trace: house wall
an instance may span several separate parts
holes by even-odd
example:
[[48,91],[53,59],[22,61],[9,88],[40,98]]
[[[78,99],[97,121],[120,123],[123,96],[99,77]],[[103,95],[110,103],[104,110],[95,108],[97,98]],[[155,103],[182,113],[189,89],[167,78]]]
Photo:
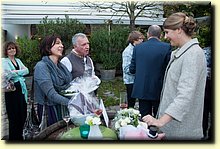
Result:
[[15,41],[18,37],[22,37],[27,36],[30,38],[31,34],[30,33],[30,25],[28,24],[2,24],[2,29],[7,30],[6,41],[11,41],[15,42]]
[[[105,24],[106,20],[112,20],[113,24],[118,24],[118,21],[123,24],[128,25],[130,24],[130,20],[127,14],[123,12],[119,12],[115,13],[110,9],[104,9],[98,10],[90,7],[86,7],[80,2],[55,2],[51,1],[51,2],[47,1],[47,2],[43,1],[35,2],[29,1],[31,2],[19,2],[21,1],[13,2],[6,2],[6,1],[2,3],[2,22],[5,23],[3,29],[7,31],[7,36],[6,40],[10,40],[14,41],[18,36],[22,36],[26,35],[31,36],[30,31],[30,24],[40,24],[40,21],[47,16],[49,20],[54,20],[57,18],[64,19],[66,14],[72,19],[76,19],[85,24],[96,25]],[[143,16],[138,17],[135,22],[136,25],[149,25],[156,24],[161,25],[163,22],[163,10],[162,12],[163,6],[158,4],[155,8],[160,8],[160,11],[156,11],[156,9],[143,11]],[[102,1],[100,4],[108,6],[113,4],[110,2],[102,3]],[[119,5],[118,7],[117,3],[114,7],[118,9]]]

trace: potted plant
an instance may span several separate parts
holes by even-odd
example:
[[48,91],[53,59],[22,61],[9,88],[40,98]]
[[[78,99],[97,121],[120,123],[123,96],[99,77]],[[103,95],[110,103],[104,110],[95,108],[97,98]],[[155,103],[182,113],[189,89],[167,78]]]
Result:
[[104,80],[111,80],[115,78],[116,69],[117,65],[121,62],[121,54],[118,52],[105,51],[100,53],[100,59],[102,63],[100,71],[101,79]]

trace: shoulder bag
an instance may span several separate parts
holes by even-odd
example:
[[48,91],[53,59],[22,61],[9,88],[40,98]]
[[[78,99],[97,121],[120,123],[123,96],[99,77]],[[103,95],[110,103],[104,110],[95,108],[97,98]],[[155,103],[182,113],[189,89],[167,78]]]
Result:
[[28,99],[27,108],[27,117],[24,125],[23,132],[23,139],[26,140],[32,140],[34,137],[35,136],[40,132],[39,125],[40,124],[39,119],[36,112],[34,104],[34,76],[32,79],[31,95]]

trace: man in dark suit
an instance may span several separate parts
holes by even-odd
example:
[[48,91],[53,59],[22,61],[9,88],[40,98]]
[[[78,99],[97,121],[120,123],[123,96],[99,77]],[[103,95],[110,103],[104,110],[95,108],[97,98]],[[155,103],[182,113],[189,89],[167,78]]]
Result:
[[161,91],[162,87],[165,70],[170,58],[171,50],[171,45],[167,43],[163,42],[160,41],[161,32],[161,28],[157,25],[153,25],[148,28],[147,36],[148,40],[147,41],[136,46],[135,46],[129,70],[131,74],[135,74],[135,78],[134,83],[132,94],[132,98],[138,98],[139,102],[139,110],[142,116],[142,117],[148,114],[155,116],[157,112],[159,104]]

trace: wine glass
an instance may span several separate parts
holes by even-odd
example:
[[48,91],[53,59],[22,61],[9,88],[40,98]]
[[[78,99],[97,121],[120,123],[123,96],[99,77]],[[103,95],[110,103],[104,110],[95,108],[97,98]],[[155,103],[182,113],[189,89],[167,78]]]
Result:
[[[103,111],[101,107],[101,99],[97,98],[98,99],[94,102],[97,102],[97,105],[95,106],[95,110],[93,111],[96,116],[100,117],[102,115]],[[98,95],[97,96],[98,98]]]
[[95,109],[94,111],[95,115],[98,115],[96,116],[100,117],[103,111],[102,109]]
[[124,109],[128,107],[127,94],[126,92],[120,92],[120,110]]
[[66,123],[66,128],[67,126],[66,131],[70,130],[69,129],[69,124],[68,126],[70,119],[70,117],[69,112],[66,106],[65,108],[63,105],[62,110],[62,117],[63,119]]

